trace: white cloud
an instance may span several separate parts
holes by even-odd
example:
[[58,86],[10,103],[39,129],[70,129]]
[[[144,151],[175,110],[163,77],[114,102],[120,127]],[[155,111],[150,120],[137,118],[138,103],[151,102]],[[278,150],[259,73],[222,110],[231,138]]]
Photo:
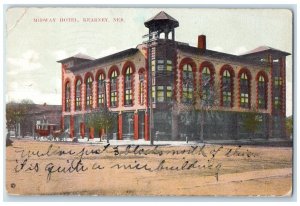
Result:
[[53,52],[53,56],[54,56],[56,60],[61,60],[67,58],[68,56],[67,52],[64,50],[58,50]]
[[216,47],[212,47],[211,50],[221,52],[225,51],[224,50],[223,48],[219,46],[214,46]]
[[7,90],[10,91],[14,91],[18,90],[20,86],[18,82],[14,81],[12,82],[10,82],[7,86]]
[[[82,47],[80,47],[75,50],[75,54],[80,53],[84,54],[88,54],[87,49]],[[70,56],[71,56],[71,55],[70,54]]]
[[33,71],[41,68],[42,66],[40,62],[39,61],[39,53],[33,50],[28,50],[22,54],[21,57],[17,58],[8,58],[7,60],[9,65],[10,65],[9,69],[8,74],[16,74],[16,72],[29,71]]
[[232,54],[239,55],[240,55],[247,52],[248,51],[249,51],[246,47],[242,46],[237,48],[232,52]]
[[69,57],[79,53],[86,54],[88,55],[87,49],[82,47],[80,47],[71,52],[68,52],[64,50],[58,50],[53,52],[52,54],[55,58],[56,60],[60,60],[65,59]]
[[23,99],[31,99],[34,103],[41,104],[45,103],[50,104],[61,105],[61,93],[46,93],[34,88],[28,87],[24,88],[20,87],[19,88],[18,90],[10,91],[7,92],[7,101],[15,101],[17,102],[22,100]]

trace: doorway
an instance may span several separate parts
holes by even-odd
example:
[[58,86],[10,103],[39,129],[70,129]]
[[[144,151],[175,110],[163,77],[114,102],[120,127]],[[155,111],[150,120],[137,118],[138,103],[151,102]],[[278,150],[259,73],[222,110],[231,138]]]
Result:
[[144,139],[145,135],[145,112],[143,111],[139,111],[138,114],[138,139]]

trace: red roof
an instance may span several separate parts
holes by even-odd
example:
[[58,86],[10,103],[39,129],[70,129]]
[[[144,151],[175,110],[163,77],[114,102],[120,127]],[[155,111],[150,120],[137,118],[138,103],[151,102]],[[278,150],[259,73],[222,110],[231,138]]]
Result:
[[95,60],[95,58],[89,56],[81,53],[79,53],[77,54],[64,59],[57,61],[58,62],[63,62],[70,59],[78,59],[91,60]]
[[174,28],[179,26],[179,22],[174,18],[168,14],[163,11],[160,12],[153,17],[148,20],[144,23],[145,26],[149,28],[152,25],[156,23],[154,22],[166,22],[173,25],[174,27]]
[[240,56],[254,54],[258,53],[269,52],[273,52],[282,53],[287,55],[291,55],[288,53],[283,51],[267,46],[260,46],[243,54]]

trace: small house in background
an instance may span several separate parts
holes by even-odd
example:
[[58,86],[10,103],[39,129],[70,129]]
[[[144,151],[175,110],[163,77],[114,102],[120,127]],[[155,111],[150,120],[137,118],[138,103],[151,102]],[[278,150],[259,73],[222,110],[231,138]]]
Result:
[[30,108],[28,112],[26,114],[26,121],[24,121],[21,126],[20,124],[20,129],[21,133],[25,136],[33,136],[33,137],[37,136],[36,130],[45,131],[42,136],[47,136],[50,134],[47,134],[53,130],[57,130],[61,129],[61,105],[48,105],[45,103],[43,104],[33,104]]

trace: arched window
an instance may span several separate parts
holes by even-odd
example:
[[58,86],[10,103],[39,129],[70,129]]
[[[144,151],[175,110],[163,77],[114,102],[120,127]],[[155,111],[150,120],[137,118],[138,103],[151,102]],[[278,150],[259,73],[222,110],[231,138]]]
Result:
[[76,95],[75,106],[75,110],[81,110],[81,80],[77,80],[76,85]]
[[139,75],[139,82],[140,80],[139,89],[139,101],[140,105],[144,105],[145,93],[145,85],[144,87],[145,81],[145,76],[144,72],[141,72]]
[[201,97],[202,103],[202,104],[207,105],[212,105],[212,104],[214,100],[213,89],[213,85],[212,78],[213,78],[210,70],[209,67],[205,67],[207,66],[203,67],[201,79],[202,95],[202,99]]
[[249,96],[250,98],[249,78],[245,71],[241,74],[240,81],[240,107],[245,108],[250,108],[250,103]]
[[104,100],[105,102],[104,98],[106,98],[105,95],[105,84],[104,75],[103,73],[99,75],[98,80],[98,106],[103,106],[104,104]]
[[70,110],[70,104],[71,106],[70,101],[71,94],[70,89],[70,82],[67,82],[65,88],[65,111],[69,112]]
[[192,66],[190,64],[187,64],[183,65],[183,90],[182,94],[183,99],[182,99],[184,103],[191,103],[193,99],[193,92],[194,90],[193,85],[194,79],[192,70]]
[[125,100],[124,104],[127,105],[132,105],[133,101],[132,103],[132,84],[131,86],[132,82],[132,69],[131,67],[127,67],[125,75],[125,86],[124,88]]
[[159,39],[165,39],[166,37],[165,32],[164,34],[163,32],[159,34]]
[[224,72],[223,70],[222,79],[222,103],[223,103],[222,105],[226,107],[231,107],[232,105],[232,97],[231,80],[231,75],[228,69],[227,68]]
[[91,109],[92,107],[92,101],[93,103],[92,96],[93,96],[92,89],[93,81],[91,76],[87,78],[86,83],[86,109]]
[[117,79],[118,75],[116,70],[114,70],[111,75],[110,80],[110,99],[111,105],[112,107],[116,107],[117,105]]
[[263,75],[260,75],[258,78],[258,108],[261,109],[267,109],[267,95],[266,90],[267,92],[267,87],[266,83],[267,84],[266,80]]

